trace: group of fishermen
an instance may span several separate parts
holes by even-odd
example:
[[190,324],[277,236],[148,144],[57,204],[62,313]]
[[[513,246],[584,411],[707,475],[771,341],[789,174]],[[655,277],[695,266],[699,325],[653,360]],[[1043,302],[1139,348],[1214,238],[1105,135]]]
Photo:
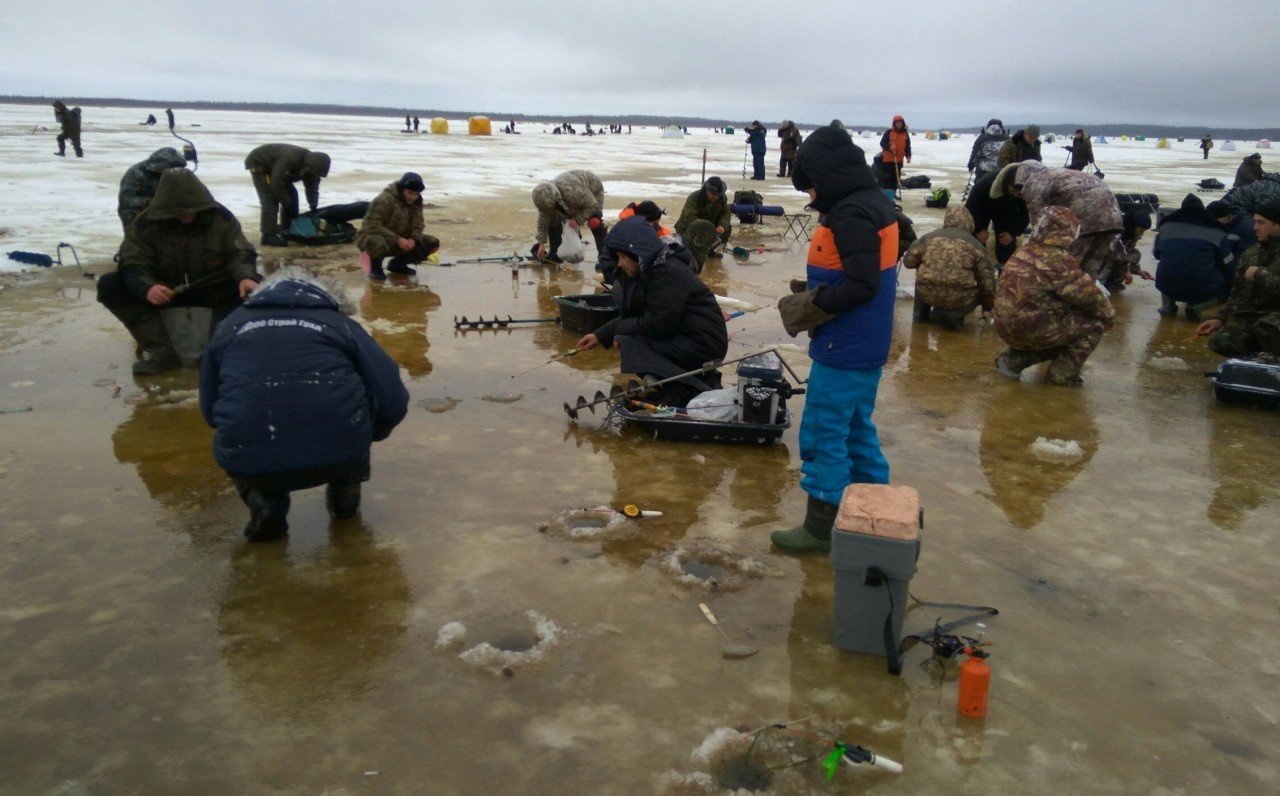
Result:
[[[807,256],[807,273],[778,304],[788,334],[809,333],[812,367],[800,435],[803,487],[810,498],[804,523],[772,535],[780,549],[827,550],[839,496],[849,482],[888,483],[888,470],[871,417],[891,335],[898,261],[918,270],[916,318],[955,327],[978,305],[991,313],[1008,349],[995,358],[996,369],[1009,377],[1049,359],[1048,383],[1079,384],[1081,367],[1115,317],[1103,283],[1144,275],[1122,241],[1125,225],[1114,196],[1094,175],[1021,159],[983,176],[966,206],[949,209],[943,228],[900,250],[901,216],[847,130],[835,122],[805,137],[788,168],[793,185],[820,215]],[[207,305],[222,322],[201,361],[201,406],[217,433],[214,454],[233,479],[252,515],[244,533],[252,539],[278,538],[286,532],[289,491],[328,483],[327,502],[335,518],[354,514],[372,440],[384,438],[404,415],[407,398],[393,363],[344,312],[341,289],[289,270],[265,282],[255,271],[256,254],[237,222],[171,149],[159,151],[125,175],[119,209],[125,233],[119,268],[99,281],[99,300],[129,328],[140,348],[137,375],[157,373],[179,365],[159,311],[167,306]],[[652,201],[631,202],[611,227],[604,221],[604,183],[590,171],[574,170],[535,185],[531,196],[538,215],[532,255],[554,261],[565,236],[587,227],[597,248],[597,267],[614,295],[619,317],[579,339],[577,349],[619,348],[622,371],[673,380],[648,400],[677,407],[721,383],[717,370],[687,375],[727,355],[726,316],[698,274],[733,234],[725,182],[713,175],[687,197],[673,230],[662,225],[664,210]],[[1280,335],[1280,264],[1271,252],[1271,226],[1280,222],[1280,202],[1254,213],[1259,243],[1242,256],[1226,311],[1200,326],[1216,350],[1268,349],[1271,323]],[[371,201],[356,242],[376,280],[389,272],[408,274],[440,244],[423,230],[421,176],[408,171]],[[263,205],[262,244],[280,246],[279,230],[299,208],[295,182],[303,181],[313,211],[330,158],[284,143],[255,148],[245,160]],[[985,245],[990,224],[997,235],[994,258]],[[1028,242],[1018,249],[1015,238],[1029,228]],[[312,409],[319,425],[303,422]]]

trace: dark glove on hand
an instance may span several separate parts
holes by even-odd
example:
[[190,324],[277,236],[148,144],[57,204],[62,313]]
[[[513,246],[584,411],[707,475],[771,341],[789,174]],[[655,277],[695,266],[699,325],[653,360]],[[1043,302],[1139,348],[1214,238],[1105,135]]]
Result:
[[778,305],[785,331],[794,338],[801,332],[811,331],[835,317],[815,305],[815,298],[826,286],[820,286],[814,289],[791,294],[778,300]]

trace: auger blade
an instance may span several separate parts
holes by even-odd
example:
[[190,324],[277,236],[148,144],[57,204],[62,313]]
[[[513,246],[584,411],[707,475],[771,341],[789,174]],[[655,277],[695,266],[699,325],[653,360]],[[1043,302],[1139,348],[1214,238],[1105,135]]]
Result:
[[572,419],[576,420],[578,418],[578,414],[576,409],[570,406],[570,405],[566,400],[563,404],[564,410],[568,416]]
[[591,409],[593,414],[594,414],[593,404],[589,403],[584,396],[579,396],[575,407],[575,411],[580,411],[585,408]]
[[620,387],[615,384],[611,386],[609,396],[611,400],[619,398],[625,394],[624,390]]

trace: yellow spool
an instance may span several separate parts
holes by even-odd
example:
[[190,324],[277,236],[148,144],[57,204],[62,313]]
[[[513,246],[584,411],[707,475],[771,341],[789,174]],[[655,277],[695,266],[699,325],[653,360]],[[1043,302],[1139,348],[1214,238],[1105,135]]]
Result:
[[448,121],[442,117],[432,118],[430,125],[430,132],[433,134],[447,135],[449,131]]
[[624,515],[630,518],[635,518],[640,516],[641,510],[636,504],[626,504],[623,509]]
[[492,134],[492,129],[490,119],[484,116],[473,116],[468,120],[469,134],[473,136],[488,136]]

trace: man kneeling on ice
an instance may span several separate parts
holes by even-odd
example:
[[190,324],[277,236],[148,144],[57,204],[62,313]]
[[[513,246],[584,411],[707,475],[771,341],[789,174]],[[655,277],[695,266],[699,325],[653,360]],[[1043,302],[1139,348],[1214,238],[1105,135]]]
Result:
[[211,307],[216,322],[231,312],[257,285],[260,278],[255,272],[256,252],[243,235],[239,222],[230,211],[215,201],[206,186],[189,170],[174,168],[163,171],[151,203],[128,225],[117,272],[104,274],[98,281],[97,299],[125,325],[135,339],[141,354],[132,371],[137,375],[153,375],[182,365],[162,318],[160,309],[177,306]]
[[1241,256],[1227,301],[1218,317],[1204,321],[1197,330],[1199,335],[1210,335],[1208,343],[1211,350],[1225,357],[1252,357],[1262,354],[1280,357],[1280,201],[1274,201],[1259,208],[1254,216],[1255,230],[1258,242]]
[[[694,272],[692,256],[680,243],[664,243],[643,216],[633,216],[617,223],[604,239],[604,247],[616,258],[617,270],[613,292],[620,315],[578,341],[577,350],[618,346],[621,350],[621,372],[664,379],[701,367],[706,363],[723,359],[727,352],[728,338],[724,317],[713,294]],[[666,384],[657,393],[645,396],[645,401],[680,408],[699,393],[721,387],[721,373],[713,371]]]
[[370,444],[385,439],[406,414],[408,397],[396,364],[349,315],[356,309],[339,284],[322,283],[298,267],[281,268],[218,327],[201,360],[199,394],[202,416],[216,431],[212,448],[217,462],[228,473],[252,515],[243,532],[250,541],[267,541],[285,537],[291,491],[326,485],[326,506],[333,519],[352,518],[359,509],[361,484],[370,477]]

